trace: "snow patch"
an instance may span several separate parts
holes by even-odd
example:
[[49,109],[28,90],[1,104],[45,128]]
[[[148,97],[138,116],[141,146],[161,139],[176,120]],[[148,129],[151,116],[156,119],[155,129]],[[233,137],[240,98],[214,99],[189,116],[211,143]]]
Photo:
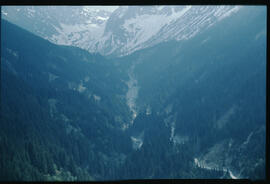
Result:
[[175,121],[175,116],[174,115],[170,115],[164,119],[164,122],[167,128],[169,126],[171,122]]
[[134,150],[136,150],[140,149],[143,144],[143,142],[144,132],[141,132],[140,135],[136,136],[131,136],[132,144]]
[[131,136],[131,139],[133,143],[133,149],[138,150],[136,149],[140,149],[143,144],[143,143],[142,139],[134,137]]
[[266,30],[265,29],[256,34],[255,39],[256,40],[257,40],[261,37],[264,36],[265,38],[266,34]]
[[251,136],[252,138],[253,132],[251,132],[248,136],[246,140],[243,144],[244,145],[248,144],[250,140]]
[[123,123],[121,127],[122,130],[124,131],[129,128],[129,124],[127,123]]
[[224,127],[229,120],[233,114],[235,114],[237,107],[238,106],[234,105],[221,117],[220,118],[217,122],[217,128],[220,129]]
[[148,106],[146,110],[146,115],[151,115],[152,111],[151,112],[151,108],[148,104]]
[[230,16],[232,14],[238,12],[236,11],[240,11],[238,10],[242,7],[240,6],[235,6],[235,7],[231,9],[225,13],[224,13],[217,19],[220,20],[221,20],[225,18]]
[[56,104],[58,101],[57,99],[51,98],[49,99],[48,99],[50,114],[51,117],[54,117],[54,115],[57,111]]
[[12,54],[17,60],[19,57],[19,56],[18,52],[8,48],[6,48],[7,52],[10,54]]
[[6,16],[8,15],[8,13],[3,11],[2,9],[1,13]]
[[48,73],[49,77],[49,82],[50,82],[60,77],[51,73]]
[[233,174],[231,170],[228,170],[231,178],[233,179],[237,179],[239,178],[234,175]]
[[97,16],[96,19],[104,21],[105,21],[110,17],[105,17]]
[[125,47],[128,48],[134,48],[145,42],[157,34],[161,29],[161,28],[184,15],[191,7],[192,6],[186,6],[182,11],[176,12],[175,12],[173,8],[173,12],[170,16],[157,14],[155,15],[146,15],[148,14],[142,15],[138,15],[134,18],[128,19],[124,21],[123,27],[126,32],[133,37],[131,41],[128,41],[128,42]]
[[90,77],[88,76],[84,78],[84,81],[87,82],[89,81]]
[[85,49],[91,52],[92,51],[96,51],[97,47],[96,43],[101,40],[104,31],[105,25],[105,23],[101,24],[96,24],[91,22],[91,20],[87,20],[85,23],[72,25],[61,23],[60,22],[60,27],[55,26],[53,25],[54,28],[57,32],[58,33],[53,35],[48,39],[54,43],[61,45],[70,45],[77,46],[81,48]]
[[174,144],[184,144],[189,141],[189,137],[187,136],[186,136],[177,135],[173,136],[172,140]]
[[71,120],[64,115],[65,114],[61,114],[61,119],[66,122],[69,122]]
[[66,128],[66,133],[69,134],[72,132],[77,133],[81,136],[83,136],[83,135],[80,128],[77,128],[69,124],[68,124]]
[[171,124],[171,128],[170,141],[173,141],[175,130],[175,122],[174,120]]
[[77,89],[80,93],[84,92],[86,90],[86,86],[85,88],[82,83],[80,83]]
[[208,37],[202,41],[201,44],[202,45],[206,43],[210,38],[211,37]]
[[100,101],[101,99],[101,97],[94,94],[93,93],[93,97],[95,101]]

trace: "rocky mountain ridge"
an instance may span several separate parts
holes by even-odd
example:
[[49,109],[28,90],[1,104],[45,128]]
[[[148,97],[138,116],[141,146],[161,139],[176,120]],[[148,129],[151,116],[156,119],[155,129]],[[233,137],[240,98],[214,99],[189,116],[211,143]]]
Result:
[[237,12],[242,7],[238,6],[121,6],[112,12],[102,10],[98,10],[93,11],[86,7],[79,6],[47,7],[41,7],[37,6],[33,7],[12,7],[4,6],[2,9],[2,17],[7,20],[20,26],[54,43],[62,45],[70,45],[79,47],[87,50],[90,52],[98,52],[103,55],[124,56],[132,53],[138,50],[151,47],[159,43],[175,40],[178,41],[190,39],[200,32],[210,27],[219,21]]

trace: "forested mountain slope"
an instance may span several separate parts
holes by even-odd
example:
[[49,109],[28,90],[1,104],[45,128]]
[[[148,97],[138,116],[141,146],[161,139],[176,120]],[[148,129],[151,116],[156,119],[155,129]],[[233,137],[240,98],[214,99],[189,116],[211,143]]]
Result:
[[266,55],[266,7],[242,7],[238,12],[225,19],[221,20],[210,28],[187,40],[165,42],[133,53],[124,57],[107,59],[98,54],[91,54],[80,48],[55,45],[20,28],[4,20],[1,20],[1,118],[0,141],[0,180],[111,180],[157,178],[240,178],[261,179],[265,178]]
[[118,165],[125,153],[131,149],[130,139],[124,135],[121,129],[121,123],[115,121],[115,116],[128,117],[129,111],[122,97],[126,86],[119,80],[126,77],[100,55],[93,55],[78,48],[57,46],[25,31],[7,22],[2,19],[1,60],[1,143],[1,179],[19,180],[70,179],[91,179],[104,178],[104,174],[109,172],[109,164]]
[[245,177],[259,178],[264,176],[265,160],[266,85],[266,8],[258,7],[244,7],[236,14],[218,23],[208,30],[185,42],[167,42],[148,49],[142,50],[123,58],[119,62],[122,70],[128,71],[133,80],[136,80],[136,86],[135,105],[132,106],[135,111],[136,117],[133,128],[138,139],[143,143],[141,134],[147,129],[155,129],[160,124],[153,120],[147,120],[153,116],[163,123],[163,127],[170,129],[170,142],[176,145],[185,145],[194,152],[194,162],[207,168],[229,169],[234,174],[230,175],[240,178]]

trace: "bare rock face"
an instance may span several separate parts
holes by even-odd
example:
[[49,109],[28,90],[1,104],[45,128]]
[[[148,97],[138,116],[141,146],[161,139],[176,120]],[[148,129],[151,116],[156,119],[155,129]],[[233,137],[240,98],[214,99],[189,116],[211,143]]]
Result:
[[[2,7],[2,17],[54,43],[62,45],[70,45],[79,47],[87,50],[91,52],[98,52],[104,55],[124,56],[145,48],[151,47],[159,43],[173,40],[182,41],[193,37],[200,32],[210,27],[214,24],[236,12],[242,7],[238,6],[129,6],[121,6],[113,12],[98,10],[94,11],[86,7],[78,6],[63,6],[58,8],[51,6],[47,7],[42,6],[32,7],[27,6],[23,7]],[[22,16],[17,16],[19,14]]]

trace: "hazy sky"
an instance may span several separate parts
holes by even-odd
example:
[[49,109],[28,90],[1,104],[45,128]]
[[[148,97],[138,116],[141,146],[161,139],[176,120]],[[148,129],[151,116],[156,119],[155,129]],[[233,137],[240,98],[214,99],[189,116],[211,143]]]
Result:
[[105,10],[113,12],[117,7],[118,9],[118,6],[86,6],[89,8],[95,10],[96,9]]

